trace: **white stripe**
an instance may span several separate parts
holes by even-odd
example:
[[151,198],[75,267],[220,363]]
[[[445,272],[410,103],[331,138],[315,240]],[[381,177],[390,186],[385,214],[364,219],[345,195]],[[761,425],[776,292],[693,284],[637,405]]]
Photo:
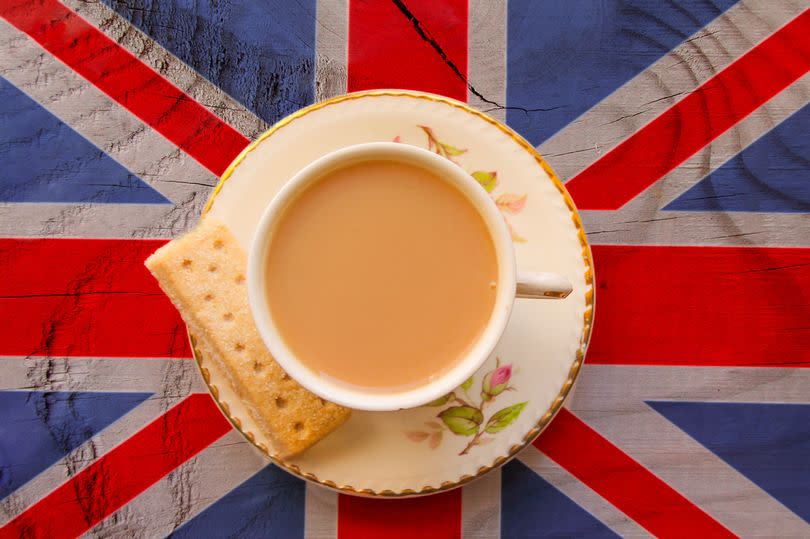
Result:
[[488,100],[497,103],[497,105],[483,101],[471,91],[468,91],[468,103],[501,121],[505,121],[506,87],[507,13],[507,0],[470,0],[468,8],[468,80],[470,85]]
[[[581,211],[591,244],[740,245],[777,246],[805,246],[810,244],[810,224],[804,215],[784,213],[661,211],[664,206],[806,103],[810,97],[809,77],[805,76],[721,136],[665,177],[617,211]],[[783,1],[764,4],[743,0],[695,34],[674,50],[580,117],[541,146],[540,150],[559,174],[566,179],[574,176],[676,102],[803,11],[806,7],[802,1]]]
[[531,445],[517,455],[520,461],[551,484],[566,496],[583,508],[608,527],[622,537],[652,537],[643,528],[552,460]]
[[306,482],[305,517],[304,537],[308,539],[333,539],[337,537],[338,508],[338,493],[310,482]]
[[185,398],[190,393],[206,392],[205,386],[193,361],[180,359],[39,357],[3,356],[0,360],[0,390],[151,392],[155,394],[133,410],[94,436],[0,502],[0,525],[6,522],[52,490],[69,479],[93,461],[133,435],[149,423]]
[[488,473],[471,483],[461,488],[462,502],[461,532],[464,539],[484,539],[500,537],[501,517],[501,470],[497,469]]
[[[154,226],[161,236],[180,233],[195,223],[211,189],[217,182],[217,178],[198,163],[56,59],[4,21],[0,21],[0,49],[5,52],[0,57],[0,74],[53,114],[157,190],[174,203],[161,205],[147,216],[136,210],[125,214],[126,205],[118,205],[122,213],[117,222],[99,223],[96,229],[99,236],[137,237],[150,236],[149,229]],[[44,213],[39,220],[26,223],[25,228],[37,230],[52,228],[53,214]],[[92,221],[99,205],[92,205],[79,212],[81,221]],[[4,222],[11,226],[14,216],[14,208],[3,210],[8,216]],[[14,235],[17,229],[1,229],[0,235]],[[62,234],[69,236],[75,235],[66,222]],[[89,223],[85,222],[79,228],[85,232],[89,227]],[[30,218],[35,216],[23,209],[23,215]]]
[[131,358],[12,356],[0,356],[0,390],[83,391],[136,392],[153,392],[160,396],[183,397],[190,393],[208,392],[195,362],[189,359],[149,358]]
[[132,411],[110,425],[62,458],[0,502],[0,527],[65,482],[112,449],[132,436],[157,417],[182,400],[186,395],[169,394],[165,395],[158,394],[143,402]]
[[346,93],[347,87],[347,57],[348,35],[348,0],[317,0],[316,31],[316,63],[315,92],[316,102]]
[[581,211],[590,243],[597,244],[628,244],[806,246],[810,245],[810,219],[799,213],[729,212],[695,211],[665,211],[661,209],[688,189],[787,118],[810,101],[810,74],[807,74],[744,119],[617,211]]
[[806,9],[806,2],[798,0],[781,0],[764,3],[753,0],[742,0],[614,92],[541,145],[539,149],[562,178],[569,179],[606,153],[672,105]]
[[806,536],[810,531],[807,523],[648,406],[644,400],[668,400],[742,402],[810,402],[806,389],[810,383],[810,373],[803,369],[634,366],[586,365],[578,381],[578,390],[568,405],[575,413],[614,444],[736,534],[747,536]]
[[810,526],[764,491],[641,401],[625,404],[622,410],[612,412],[603,408],[598,411],[574,409],[579,417],[621,449],[738,536],[785,537],[802,537],[810,533]]
[[620,411],[629,403],[650,400],[686,400],[690,401],[810,403],[810,369],[794,368],[712,367],[610,365],[593,365],[586,362],[569,405],[576,411],[597,410]]
[[92,537],[130,537],[136,529],[139,537],[164,537],[180,527],[257,473],[269,463],[269,459],[258,451],[235,430],[230,432],[184,463],[91,529],[85,536]]
[[[199,216],[193,214],[190,208],[178,207],[173,210],[165,205],[143,204],[101,204],[13,203],[0,203],[0,236],[8,236],[32,238],[39,237],[80,238],[172,238],[195,223]],[[177,222],[172,222],[166,218],[173,213],[177,216]]]
[[165,49],[158,43],[99,1],[77,0],[63,0],[65,5],[79,14],[85,19],[195,100],[250,139],[267,130],[268,125],[249,110]]

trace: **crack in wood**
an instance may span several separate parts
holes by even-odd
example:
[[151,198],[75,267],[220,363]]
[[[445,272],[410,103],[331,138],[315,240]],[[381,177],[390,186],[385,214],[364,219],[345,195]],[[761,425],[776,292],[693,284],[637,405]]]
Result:
[[462,80],[469,91],[485,103],[492,105],[494,108],[487,110],[518,110],[525,113],[534,112],[546,112],[554,110],[562,107],[540,108],[530,108],[511,106],[506,106],[488,98],[478,91],[450,58],[441,46],[428,30],[406,5],[403,0],[391,0],[395,6],[411,24],[418,35],[424,41],[433,49],[456,76]]

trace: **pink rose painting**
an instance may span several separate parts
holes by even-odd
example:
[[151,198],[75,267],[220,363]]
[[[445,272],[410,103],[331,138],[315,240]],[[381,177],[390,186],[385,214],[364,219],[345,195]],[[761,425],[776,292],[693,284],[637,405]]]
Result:
[[481,397],[487,402],[504,391],[508,387],[508,383],[511,377],[512,369],[512,365],[509,364],[501,366],[487,374],[483,379]]
[[474,383],[472,376],[454,391],[426,405],[430,407],[446,407],[436,415],[440,422],[432,421],[425,422],[428,430],[405,431],[405,435],[412,441],[418,443],[427,441],[432,450],[441,444],[444,432],[449,431],[454,435],[472,438],[458,455],[465,455],[475,447],[491,443],[494,439],[493,435],[503,430],[514,422],[529,402],[521,402],[490,413],[491,405],[500,394],[515,389],[509,384],[512,376],[512,364],[501,365],[498,357],[495,369],[486,373],[481,382],[480,403],[476,403],[468,394]]

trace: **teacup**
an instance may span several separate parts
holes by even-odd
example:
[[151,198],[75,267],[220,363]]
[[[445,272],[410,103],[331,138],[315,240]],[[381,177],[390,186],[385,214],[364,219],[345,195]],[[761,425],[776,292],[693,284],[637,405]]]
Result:
[[[301,385],[324,399],[355,409],[377,411],[413,408],[438,399],[452,391],[470,377],[492,353],[506,327],[516,297],[562,299],[572,291],[572,285],[565,277],[552,273],[517,271],[513,244],[509,228],[496,204],[476,180],[456,164],[434,153],[411,145],[390,142],[376,142],[355,145],[326,154],[301,170],[278,192],[261,217],[249,254],[248,267],[248,292],[254,321],[267,347],[284,370]],[[491,237],[497,263],[497,278],[493,285],[495,297],[491,315],[473,343],[453,366],[418,386],[382,391],[341,382],[314,370],[293,352],[283,336],[273,315],[268,294],[266,276],[268,254],[273,247],[274,235],[285,212],[304,191],[333,171],[370,160],[409,164],[431,172],[458,190],[479,213]]]

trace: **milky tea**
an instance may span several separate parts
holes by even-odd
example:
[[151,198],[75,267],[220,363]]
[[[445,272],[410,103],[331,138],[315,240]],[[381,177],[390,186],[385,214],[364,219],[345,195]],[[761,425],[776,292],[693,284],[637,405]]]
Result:
[[412,164],[386,160],[368,160],[327,172],[303,191],[284,210],[273,233],[265,267],[268,302],[275,325],[290,351],[313,371],[346,384],[379,391],[404,390],[424,385],[454,367],[472,348],[492,316],[499,270],[493,240],[481,214],[462,192],[432,172]]

